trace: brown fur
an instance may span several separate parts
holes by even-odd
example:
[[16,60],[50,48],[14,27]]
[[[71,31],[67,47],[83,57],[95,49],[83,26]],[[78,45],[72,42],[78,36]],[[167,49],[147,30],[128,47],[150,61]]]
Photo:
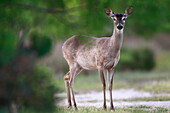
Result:
[[[72,94],[73,97],[72,97],[75,108],[77,109],[77,105],[76,104],[74,95],[72,87],[72,82],[74,78],[78,73],[84,69],[90,70],[94,70],[98,69],[100,75],[101,81],[103,85],[103,90],[104,100],[103,109],[106,109],[106,102],[105,91],[106,87],[104,73],[104,69],[108,70],[108,78],[110,94],[111,102],[111,110],[114,110],[114,108],[112,100],[112,88],[113,74],[111,75],[109,74],[110,70],[111,72],[114,71],[114,67],[115,67],[119,60],[120,53],[120,49],[122,44],[123,38],[123,34],[120,32],[116,30],[116,27],[113,34],[113,36],[109,37],[96,38],[92,37],[83,37],[75,35],[70,38],[64,43],[62,48],[64,57],[68,63],[70,70],[69,74],[66,75],[64,79],[65,79],[67,92],[68,101],[69,105],[68,107],[71,108],[72,104],[71,103],[71,99],[70,90],[67,88],[70,87]],[[89,38],[87,41],[83,42],[82,43],[80,39],[77,38]],[[68,75],[70,79],[70,81],[68,81],[68,80]],[[92,45],[88,45],[89,42]],[[67,84],[71,83],[70,84],[70,85]]]
[[[69,71],[64,77],[66,85],[67,94],[69,106],[67,107],[71,108],[72,107],[71,100],[71,95],[72,93],[72,100],[75,108],[77,109],[77,106],[75,101],[74,92],[72,86],[72,84],[74,77],[78,75],[83,69],[90,70],[98,70],[102,84],[103,88],[103,94],[104,98],[103,109],[106,109],[106,100],[105,91],[106,87],[104,74],[104,70],[107,70],[108,82],[109,89],[110,93],[110,109],[114,111],[114,108],[112,98],[112,87],[114,68],[118,63],[120,56],[120,50],[122,45],[123,39],[123,29],[125,22],[122,18],[126,18],[122,16],[121,18],[113,19],[116,18],[114,14],[111,10],[112,9],[105,9],[106,14],[111,17],[114,21],[114,28],[113,35],[110,37],[103,37],[99,38],[83,36],[79,36],[77,35],[73,36],[64,42],[62,49],[64,58],[65,58],[68,63],[69,67]],[[133,8],[132,7],[128,7],[125,11],[124,15],[129,15],[131,14],[127,11]],[[123,26],[121,30],[116,26],[121,25]],[[71,94],[70,95],[70,91],[71,89]]]

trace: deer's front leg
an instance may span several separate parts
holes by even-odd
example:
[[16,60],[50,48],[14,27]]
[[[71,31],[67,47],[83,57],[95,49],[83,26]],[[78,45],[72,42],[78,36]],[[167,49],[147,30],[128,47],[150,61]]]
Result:
[[106,86],[104,74],[104,69],[100,67],[98,69],[100,77],[102,84],[103,88],[103,92],[104,100],[103,108],[105,111],[107,107],[106,106],[106,92],[105,94]]
[[113,111],[115,110],[113,105],[112,94],[112,87],[113,79],[114,69],[108,69],[107,72],[108,85],[110,94],[110,110],[114,110]]

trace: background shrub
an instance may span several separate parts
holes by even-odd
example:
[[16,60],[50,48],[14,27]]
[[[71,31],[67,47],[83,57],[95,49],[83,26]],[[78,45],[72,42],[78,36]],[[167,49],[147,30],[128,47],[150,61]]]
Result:
[[121,54],[120,56],[120,60],[116,68],[118,68],[118,70],[150,70],[154,68],[155,66],[155,62],[154,53],[151,49],[147,48],[133,49],[127,48],[129,49],[125,48],[122,48]]
[[49,52],[51,50],[52,44],[51,39],[50,41],[49,37],[45,36],[41,36],[37,34],[34,33],[34,35],[33,33],[31,37],[32,49],[34,52],[35,50],[38,56],[42,56]]
[[20,91],[25,92],[22,96],[19,97],[20,103],[22,103],[22,107],[25,108],[31,108],[36,110],[51,111],[55,109],[54,102],[54,94],[57,90],[57,88],[55,84],[55,80],[53,78],[53,73],[47,67],[43,66],[36,66],[34,70],[32,75],[26,75],[22,76],[22,80],[20,75],[20,78],[19,76],[20,82]]
[[[36,33],[38,34],[31,35],[30,40],[30,44],[26,46],[24,42],[27,40],[18,40],[19,38],[16,34],[12,33],[9,31],[1,31],[0,34],[0,89],[0,110],[3,106],[3,109],[9,109],[5,111],[11,112],[14,111],[18,111],[22,108],[25,109],[29,108],[34,109],[38,111],[51,111],[55,109],[54,102],[54,93],[58,90],[54,81],[53,76],[53,72],[44,66],[37,66],[36,63],[40,57],[45,56],[51,50],[52,42],[50,38],[46,36]],[[11,107],[11,106],[15,104],[15,107]]]

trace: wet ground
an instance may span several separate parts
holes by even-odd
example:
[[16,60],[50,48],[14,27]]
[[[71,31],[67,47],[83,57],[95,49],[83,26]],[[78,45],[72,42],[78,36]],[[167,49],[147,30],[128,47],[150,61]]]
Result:
[[[157,96],[170,96],[170,94],[153,94],[149,92],[138,91],[133,89],[122,89],[118,90],[113,90],[113,99],[117,101],[114,101],[114,106],[117,107],[135,106],[144,106],[159,107],[163,107],[169,109],[170,109],[170,101],[136,101],[123,101],[123,99],[128,99],[139,98]],[[102,107],[103,103],[103,92],[88,92],[90,93],[75,94],[76,101],[78,106],[89,107],[94,107],[98,108]],[[59,97],[64,99],[57,104],[57,105],[62,106],[67,106],[67,98],[66,93],[59,93],[55,95],[57,96],[55,97]],[[107,106],[110,106],[109,99],[110,98],[109,93],[107,90],[106,92]]]

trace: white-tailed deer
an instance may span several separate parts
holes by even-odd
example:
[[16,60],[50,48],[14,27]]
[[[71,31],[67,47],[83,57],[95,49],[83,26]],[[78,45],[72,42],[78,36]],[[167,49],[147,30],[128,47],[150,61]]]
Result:
[[[73,36],[67,40],[65,42],[62,47],[63,55],[66,60],[68,63],[69,67],[69,71],[64,77],[66,87],[68,103],[68,107],[71,108],[72,106],[71,99],[71,95],[72,93],[72,100],[74,104],[75,109],[77,109],[76,101],[75,100],[74,93],[72,85],[74,77],[76,77],[83,69],[90,70],[98,70],[100,77],[102,83],[103,89],[104,100],[103,109],[106,109],[106,96],[105,91],[106,87],[104,74],[104,70],[107,70],[107,76],[110,95],[110,110],[114,110],[114,108],[112,98],[112,85],[113,79],[114,69],[118,62],[120,57],[120,50],[122,45],[123,39],[123,31],[125,23],[125,19],[132,13],[133,7],[131,6],[125,10],[124,14],[114,14],[111,9],[107,8],[105,9],[105,13],[113,20],[114,24],[113,35],[110,37],[103,37],[99,38],[83,36],[79,36],[77,35]],[[71,94],[70,93],[71,90]]]

